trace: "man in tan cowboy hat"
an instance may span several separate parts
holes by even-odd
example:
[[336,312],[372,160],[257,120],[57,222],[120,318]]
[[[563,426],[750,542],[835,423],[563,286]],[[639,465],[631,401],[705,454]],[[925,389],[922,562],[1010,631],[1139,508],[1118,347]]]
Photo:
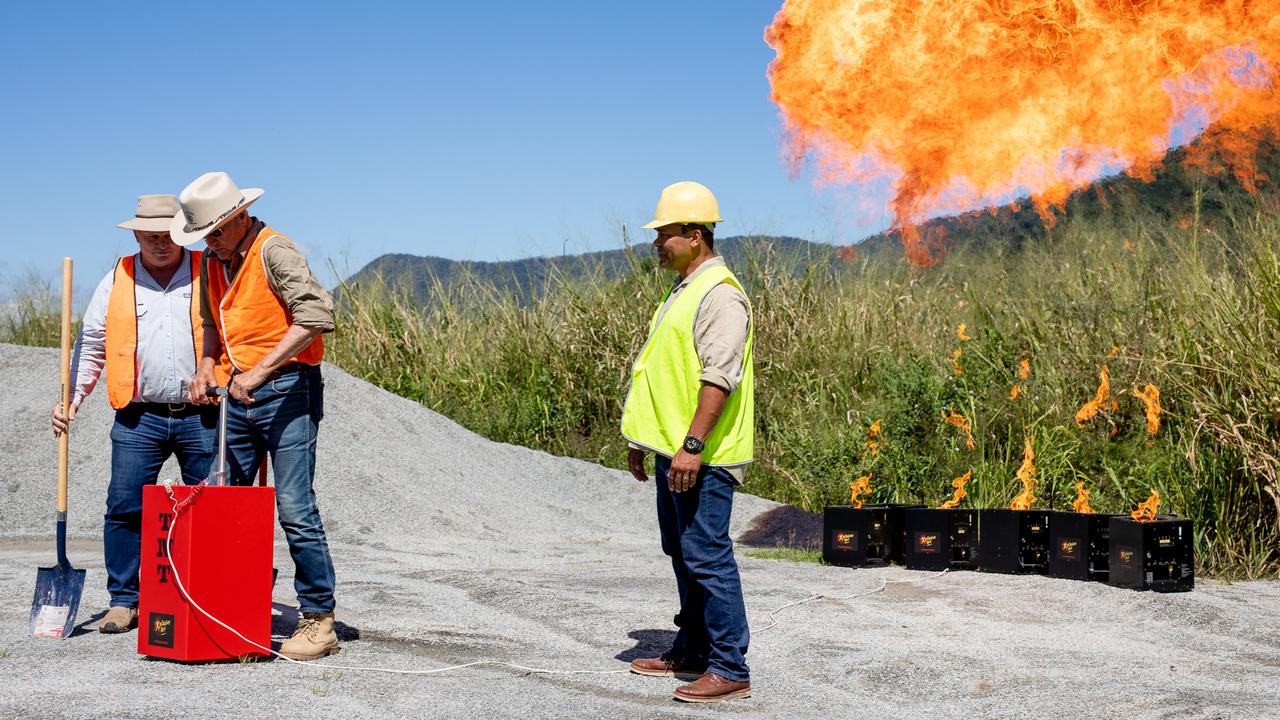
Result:
[[71,371],[75,380],[67,416],[56,406],[50,416],[55,436],[67,431],[84,399],[92,392],[104,371],[108,400],[116,412],[112,433],[112,466],[104,520],[104,554],[111,605],[98,625],[100,632],[121,633],[135,626],[137,618],[142,486],[156,483],[162,464],[176,453],[185,483],[192,484],[205,478],[213,456],[217,414],[211,407],[189,404],[187,385],[201,355],[204,335],[200,322],[198,297],[201,275],[201,252],[188,252],[170,239],[169,224],[179,205],[174,195],[146,195],[139,197],[136,217],[117,225],[133,231],[140,252],[120,258],[97,287],[85,313],[75,347]]
[[[251,484],[265,453],[270,453],[274,473],[278,513],[295,565],[295,588],[303,617],[292,637],[283,643],[279,652],[296,660],[310,660],[338,652],[338,638],[334,628],[334,569],[313,489],[317,428],[323,413],[323,385],[319,366],[323,357],[323,334],[334,330],[332,299],[312,274],[305,259],[290,240],[247,212],[264,191],[238,188],[226,173],[212,172],[197,178],[178,195],[182,211],[174,216],[170,230],[179,245],[190,245],[204,238],[208,248],[205,260],[206,287],[200,303],[204,334],[204,354],[189,386],[191,402],[207,402],[205,388],[226,381],[229,391],[226,426],[228,477],[230,484]],[[217,370],[222,352],[230,360],[230,378]]]

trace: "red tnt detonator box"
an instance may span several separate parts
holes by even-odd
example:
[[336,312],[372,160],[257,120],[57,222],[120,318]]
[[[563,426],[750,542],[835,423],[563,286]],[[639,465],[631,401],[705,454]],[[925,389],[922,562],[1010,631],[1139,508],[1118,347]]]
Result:
[[[144,486],[138,634],[139,654],[185,662],[206,662],[269,654],[246,642],[196,609],[188,598],[250,640],[271,648],[271,621],[272,565],[274,534],[274,487],[189,486],[174,484],[172,500],[162,485]],[[189,501],[175,518],[173,501]],[[182,594],[175,579],[175,569],[187,594]],[[172,543],[165,545],[172,527]]]

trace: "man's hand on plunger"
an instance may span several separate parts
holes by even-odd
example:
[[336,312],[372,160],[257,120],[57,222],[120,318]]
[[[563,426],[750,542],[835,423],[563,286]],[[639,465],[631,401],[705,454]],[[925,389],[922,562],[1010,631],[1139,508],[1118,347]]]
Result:
[[216,402],[216,398],[208,397],[207,390],[217,385],[216,376],[214,370],[215,365],[213,358],[205,357],[200,362],[196,372],[188,384],[188,400],[194,404],[211,404]]
[[233,375],[228,385],[228,394],[240,402],[253,405],[254,399],[251,393],[264,382],[268,373],[262,371],[262,366],[260,365],[248,371]]

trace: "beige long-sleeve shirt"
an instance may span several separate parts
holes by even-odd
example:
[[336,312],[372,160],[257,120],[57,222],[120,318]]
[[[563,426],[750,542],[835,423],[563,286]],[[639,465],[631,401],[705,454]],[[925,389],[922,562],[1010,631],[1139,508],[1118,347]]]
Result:
[[[287,237],[276,236],[266,242],[261,251],[268,283],[274,293],[282,300],[296,324],[302,327],[317,329],[324,333],[332,332],[335,328],[332,298],[313,275],[305,258]],[[203,327],[216,327],[207,282],[200,293],[200,310]],[[229,263],[224,263],[230,282],[234,280],[243,262],[243,257],[237,252]],[[256,218],[251,218],[253,224],[248,232],[255,237],[267,226]],[[211,262],[221,262],[210,253],[205,253],[204,257],[206,278]]]
[[[751,320],[749,305],[746,297],[741,290],[727,283],[720,283],[704,296],[695,319],[694,332],[695,349],[703,368],[699,381],[720,387],[728,393],[734,392],[742,380],[744,370],[743,361]],[[706,261],[687,277],[676,281],[670,294],[658,312],[658,323],[682,291],[707,268],[725,266],[724,258],[718,256]],[[724,467],[739,484],[743,482],[747,463]]]

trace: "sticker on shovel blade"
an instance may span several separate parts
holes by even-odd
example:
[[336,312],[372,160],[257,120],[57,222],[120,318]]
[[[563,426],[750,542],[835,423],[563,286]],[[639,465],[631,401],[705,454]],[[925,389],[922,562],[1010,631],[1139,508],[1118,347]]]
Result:
[[34,636],[46,638],[63,638],[64,628],[71,609],[67,606],[42,605],[36,618]]

